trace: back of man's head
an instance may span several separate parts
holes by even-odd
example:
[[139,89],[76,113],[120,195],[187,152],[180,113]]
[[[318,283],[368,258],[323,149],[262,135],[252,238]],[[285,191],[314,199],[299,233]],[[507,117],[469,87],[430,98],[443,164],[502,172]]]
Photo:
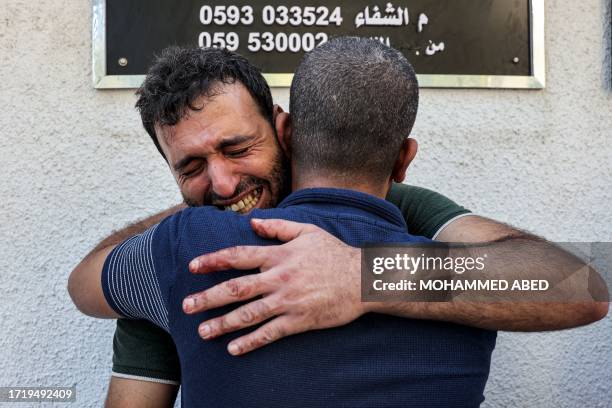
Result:
[[409,135],[415,120],[418,106],[418,82],[413,68],[401,53],[374,40],[354,37],[342,37],[333,39],[306,55],[297,70],[292,83],[290,109],[293,125],[292,156],[297,174],[326,175],[348,179],[360,178],[370,181],[381,181],[389,178],[403,142]]
[[174,126],[191,110],[199,110],[205,108],[195,103],[202,97],[214,97],[220,83],[229,84],[237,81],[244,85],[259,108],[261,114],[273,125],[273,104],[270,89],[258,68],[252,65],[247,59],[236,53],[221,49],[207,49],[171,46],[163,50],[150,68],[143,83],[136,93],[139,97],[136,106],[140,112],[143,125],[153,140],[160,153],[164,155],[156,135],[155,125]]

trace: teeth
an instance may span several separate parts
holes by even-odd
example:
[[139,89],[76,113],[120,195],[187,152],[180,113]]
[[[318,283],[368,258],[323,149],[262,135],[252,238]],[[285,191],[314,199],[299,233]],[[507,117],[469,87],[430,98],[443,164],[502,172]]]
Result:
[[261,194],[259,190],[255,190],[254,192],[249,195],[238,202],[233,204],[230,206],[225,206],[225,210],[231,210],[235,212],[238,212],[242,214],[246,213],[253,209],[257,203],[260,195]]

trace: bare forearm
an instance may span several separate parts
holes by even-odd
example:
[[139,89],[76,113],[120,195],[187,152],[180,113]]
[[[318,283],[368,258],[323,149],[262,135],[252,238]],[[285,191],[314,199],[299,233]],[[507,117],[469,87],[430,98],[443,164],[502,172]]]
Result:
[[[607,292],[605,284],[596,272],[577,257],[537,237],[516,233],[514,237],[509,237],[496,242],[451,248],[448,255],[452,258],[486,258],[485,270],[466,272],[459,278],[465,281],[478,280],[515,282],[525,280],[542,280],[548,282],[550,289],[545,292],[497,291],[471,293],[449,292],[447,302],[414,302],[372,303],[367,310],[410,318],[438,320],[452,322],[487,329],[513,331],[532,331],[555,330],[584,325],[603,318],[608,312]],[[458,279],[452,272],[448,279]]]
[[489,330],[522,331],[527,332],[538,331],[559,330],[588,324],[601,319],[607,312],[607,303],[602,303],[595,309],[592,302],[572,303],[546,303],[542,302],[502,303],[479,303],[455,301],[451,302],[410,302],[386,303],[376,309],[381,313],[407,318],[445,321]]
[[115,232],[98,244],[92,251],[87,254],[71,273],[68,283],[68,291],[74,303],[81,312],[91,316],[105,318],[114,318],[118,315],[108,304],[103,294],[100,282],[103,266],[107,257],[116,245],[133,236],[140,234],[150,227],[158,223],[165,218],[181,210],[185,205],[178,205],[133,224]]
[[142,233],[149,228],[166,218],[186,208],[186,204],[179,204],[161,212],[131,224],[119,230],[115,231],[110,235],[99,243],[91,252],[92,253],[96,252],[105,247],[116,245],[131,237]]
[[151,382],[111,377],[105,407],[106,408],[168,408],[173,407],[178,391],[178,386]]
[[100,281],[102,268],[105,260],[115,246],[111,245],[91,253],[77,265],[70,275],[67,288],[69,294],[77,308],[83,313],[90,316],[104,318],[115,318],[119,316],[116,313],[108,304],[103,294]]

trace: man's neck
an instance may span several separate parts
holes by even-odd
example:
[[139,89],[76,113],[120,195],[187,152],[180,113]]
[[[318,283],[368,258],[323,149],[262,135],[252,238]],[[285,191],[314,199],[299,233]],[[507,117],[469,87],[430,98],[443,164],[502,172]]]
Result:
[[314,176],[310,175],[305,177],[293,177],[292,191],[311,188],[335,188],[353,190],[368,194],[384,199],[385,198],[390,187],[390,183],[382,183],[360,182],[356,180],[347,180],[340,177],[334,178],[323,176]]

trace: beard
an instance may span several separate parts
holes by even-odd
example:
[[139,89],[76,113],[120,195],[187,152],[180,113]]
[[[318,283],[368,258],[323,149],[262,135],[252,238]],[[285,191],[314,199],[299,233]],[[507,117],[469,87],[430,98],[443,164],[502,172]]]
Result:
[[[291,173],[289,160],[283,152],[279,145],[277,153],[273,160],[273,165],[266,179],[253,176],[245,176],[236,187],[232,197],[238,196],[244,192],[253,189],[264,188],[270,192],[269,197],[266,201],[262,203],[261,208],[269,208],[276,207],[291,191]],[[210,188],[204,196],[202,204],[198,201],[183,195],[184,203],[191,207],[196,207],[200,205],[215,205],[215,202],[231,199],[231,197],[223,197],[217,194]]]

